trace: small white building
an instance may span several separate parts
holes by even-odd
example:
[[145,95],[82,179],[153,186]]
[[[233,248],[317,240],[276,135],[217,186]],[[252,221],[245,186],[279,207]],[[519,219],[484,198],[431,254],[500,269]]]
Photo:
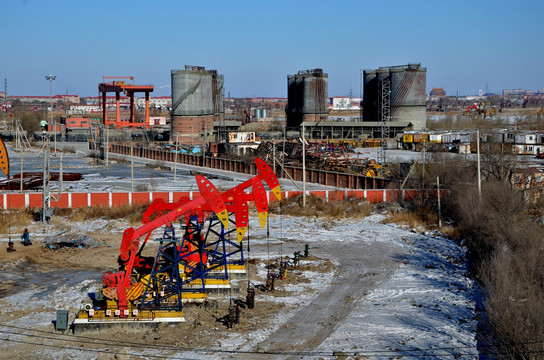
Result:
[[73,115],[82,114],[99,113],[102,111],[102,107],[98,105],[70,105],[65,111],[66,114]]
[[537,137],[537,133],[530,133],[524,132],[522,133],[517,133],[515,136],[515,143],[518,144],[536,144]]
[[537,146],[530,144],[513,144],[512,151],[514,154],[525,155],[536,155],[537,153],[537,149],[541,149],[539,150],[542,151],[542,146]]
[[152,116],[150,116],[149,119],[149,126],[154,126],[167,125],[167,122],[166,117]]
[[361,99],[359,98],[353,98],[341,96],[337,96],[329,98],[330,105],[332,109],[333,110],[337,111],[346,110],[356,110],[360,109],[360,105]]
[[255,132],[229,132],[229,143],[240,143],[255,142]]

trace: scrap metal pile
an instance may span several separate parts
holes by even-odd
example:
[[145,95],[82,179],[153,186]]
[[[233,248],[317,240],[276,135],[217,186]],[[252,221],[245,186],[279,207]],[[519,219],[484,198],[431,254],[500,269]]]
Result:
[[[378,170],[382,167],[375,160],[364,157],[354,151],[352,147],[344,144],[330,142],[326,144],[315,142],[306,142],[305,147],[306,167],[311,168],[332,171],[361,174],[367,176],[377,176]],[[302,166],[302,154],[303,148],[301,138],[295,141],[290,141],[275,144],[271,142],[262,142],[259,147],[254,153],[258,156],[270,156],[276,146],[275,152],[280,160],[282,155],[285,165]]]

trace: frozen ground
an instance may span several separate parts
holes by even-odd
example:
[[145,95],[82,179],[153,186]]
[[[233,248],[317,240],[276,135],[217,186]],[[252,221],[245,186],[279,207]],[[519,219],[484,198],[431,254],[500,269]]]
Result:
[[[276,280],[276,289],[284,295],[273,296],[261,292],[257,293],[257,306],[281,306],[281,311],[272,312],[267,326],[241,333],[218,329],[200,334],[214,339],[208,347],[197,343],[167,343],[163,351],[154,345],[162,343],[156,340],[153,347],[137,346],[119,349],[114,343],[107,346],[88,344],[80,346],[93,351],[85,351],[72,346],[48,349],[26,345],[25,358],[39,358],[38,354],[60,358],[104,358],[110,352],[137,355],[144,358],[163,357],[185,359],[239,358],[244,359],[293,359],[336,358],[333,354],[346,354],[348,359],[383,358],[445,358],[477,359],[475,307],[473,296],[474,284],[466,275],[465,250],[449,240],[435,235],[425,235],[381,223],[382,215],[376,214],[359,221],[300,218],[272,215],[270,221],[270,239],[253,218],[251,224],[251,258],[265,260],[303,250],[306,243],[310,245],[311,260],[302,259],[300,265],[311,262],[318,268],[328,262],[333,266],[326,272],[291,269],[288,276],[306,279],[302,282],[285,284]],[[50,329],[57,308],[65,308],[74,313],[85,299],[85,293],[99,285],[100,273],[93,274],[80,269],[67,280],[60,274],[50,279],[41,276],[41,281],[31,281],[29,277],[11,273],[22,270],[21,265],[9,264],[0,273],[0,278],[24,282],[19,291],[0,297],[0,324],[18,328],[0,327],[0,347],[9,352],[21,345],[15,341],[33,344],[35,339],[29,336],[9,334],[14,332],[30,334],[26,329]],[[78,342],[78,335],[47,335],[53,339],[62,338]],[[266,271],[262,261],[257,269],[257,277],[262,279]],[[104,224],[99,222],[94,229],[91,222],[84,227],[91,231],[98,231]],[[123,224],[119,222],[112,230],[115,234]],[[194,331],[190,324],[182,324],[182,328]],[[130,338],[130,329],[122,330]]]
[[[4,357],[32,359],[52,358],[73,359],[149,358],[204,359],[232,358],[243,359],[398,359],[407,358],[442,359],[478,359],[476,339],[475,284],[468,278],[464,248],[436,234],[424,234],[381,223],[383,215],[377,213],[361,220],[351,219],[338,220],[270,215],[270,236],[258,226],[255,213],[250,216],[251,253],[245,254],[256,261],[256,281],[263,283],[266,273],[265,262],[303,250],[306,243],[310,245],[310,258],[301,260],[300,268],[289,270],[287,282],[276,281],[276,293],[257,292],[256,307],[267,308],[254,321],[231,331],[219,326],[196,326],[198,319],[187,309],[185,315],[188,322],[173,328],[161,328],[158,332],[142,333],[127,327],[111,336],[97,334],[90,340],[85,336],[55,334],[51,324],[57,309],[69,309],[72,316],[87,300],[86,293],[98,287],[102,273],[115,267],[121,233],[128,226],[122,221],[101,220],[67,224],[75,233],[106,234],[108,247],[78,250],[67,253],[39,253],[36,246],[34,255],[8,259],[0,257],[0,283],[7,284],[5,289],[0,287],[0,348]],[[173,183],[171,171],[153,169],[143,165],[140,180],[144,183],[154,179],[161,190],[193,189],[193,176],[184,177]],[[87,170],[85,187],[106,189],[126,187],[128,182],[117,173],[103,174],[104,167],[96,164],[96,170]],[[53,226],[36,223],[31,229],[38,246],[42,237],[54,231]],[[225,183],[214,184],[226,190],[246,178],[238,174],[222,173]],[[56,266],[68,258],[75,259],[74,269]],[[251,317],[250,310],[244,310],[243,316]],[[183,334],[189,334],[191,340],[184,341]]]

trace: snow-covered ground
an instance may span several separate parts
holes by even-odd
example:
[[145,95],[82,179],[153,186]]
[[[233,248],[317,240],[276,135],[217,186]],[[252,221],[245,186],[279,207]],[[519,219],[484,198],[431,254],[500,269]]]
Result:
[[[250,214],[251,257],[263,260],[291,255],[308,244],[316,266],[328,262],[333,265],[330,272],[292,270],[295,275],[307,278],[305,283],[284,285],[278,280],[275,285],[287,295],[279,297],[258,292],[257,302],[280,302],[285,305],[281,312],[275,313],[269,327],[255,330],[245,336],[232,332],[215,333],[217,347],[190,351],[168,349],[167,357],[208,359],[227,358],[261,359],[284,358],[334,358],[333,354],[346,354],[350,359],[437,358],[477,359],[475,297],[476,284],[467,276],[466,249],[436,233],[424,234],[398,226],[380,223],[384,215],[377,213],[366,218],[338,220],[270,215],[270,237],[258,225],[256,214]],[[98,286],[99,276],[94,284],[88,280],[67,285],[60,280],[53,284],[33,283],[22,291],[0,298],[0,324],[30,328],[49,326],[57,308],[67,308],[74,314],[88,291]],[[102,220],[71,225],[82,232],[101,228],[118,235],[123,229],[123,222],[113,220],[108,225]],[[53,350],[41,352],[46,356],[89,359],[97,358],[95,352]],[[143,356],[165,356],[161,350],[136,348],[128,351]],[[109,183],[108,176],[95,176],[85,175],[92,187]],[[243,180],[238,174],[229,174],[233,178],[218,186],[227,189]],[[192,188],[193,176],[187,176],[176,182],[176,186]],[[2,271],[2,279],[26,280],[5,272],[19,265],[11,264]],[[170,172],[159,181],[160,190],[172,189],[164,180],[172,177]],[[0,339],[0,348],[11,348],[18,344]],[[111,174],[112,186],[120,184],[118,174]],[[33,316],[14,316],[25,309],[33,312]],[[266,271],[262,262],[256,270],[261,277]],[[17,335],[5,335],[11,339],[24,339]],[[46,224],[42,233],[47,233]]]
[[[267,238],[265,229],[259,229],[255,218],[250,225],[252,232],[252,248],[251,257],[263,259],[291,254],[309,244],[311,254],[319,258],[318,263],[328,259],[335,265],[330,273],[308,272],[301,274],[310,281],[302,284],[283,286],[281,281],[276,281],[276,288],[287,291],[286,297],[273,297],[263,293],[257,294],[257,302],[276,301],[284,304],[285,308],[274,316],[270,327],[256,330],[245,336],[234,333],[222,332],[217,340],[219,354],[212,349],[178,352],[175,357],[212,359],[235,356],[224,351],[249,351],[240,358],[286,358],[281,349],[297,349],[298,358],[331,358],[333,353],[350,354],[352,359],[406,356],[412,358],[443,358],[447,355],[463,359],[477,359],[474,284],[466,275],[465,249],[437,234],[425,235],[382,223],[382,215],[376,214],[358,221],[298,218],[287,216],[271,215],[271,237]],[[56,308],[70,308],[73,312],[93,286],[86,280],[75,286],[59,285],[57,290],[45,291],[52,284],[34,285],[27,290],[0,299],[1,323],[28,328],[47,326],[54,317]],[[36,315],[10,320],[10,313],[28,309],[35,311],[40,307],[44,310]],[[317,340],[308,343],[285,336],[289,328],[300,331],[299,337]],[[341,309],[325,302],[330,301],[331,294],[345,299]],[[159,356],[162,351],[134,349],[135,354]],[[80,352],[78,358],[94,358],[94,353]],[[261,266],[258,271],[262,275],[266,270]],[[319,327],[323,327],[323,334],[319,334]],[[352,284],[342,284],[344,279]],[[374,278],[369,284],[364,281]],[[0,341],[1,346],[9,345]]]

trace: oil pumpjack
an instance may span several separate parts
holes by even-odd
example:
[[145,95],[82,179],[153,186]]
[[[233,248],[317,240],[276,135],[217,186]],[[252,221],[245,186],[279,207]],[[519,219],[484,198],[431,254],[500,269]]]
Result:
[[[281,201],[281,192],[278,179],[268,164],[257,157],[256,161],[257,175],[221,194],[209,180],[200,175],[195,178],[201,195],[193,199],[183,198],[174,203],[167,203],[158,199],[151,203],[143,217],[143,225],[135,229],[131,227],[124,231],[118,261],[119,271],[105,273],[102,278],[102,289],[88,294],[91,301],[80,310],[74,321],[74,332],[110,324],[131,322],[136,323],[183,322],[183,299],[204,298],[209,288],[219,283],[228,282],[230,272],[245,266],[243,254],[242,241],[248,228],[249,202],[255,202],[261,227],[265,226],[268,213],[268,196],[262,181],[267,184],[276,198]],[[159,244],[155,258],[142,256],[142,252],[153,231],[165,226],[167,230],[162,238],[153,240]],[[176,237],[172,227],[175,221],[180,221],[181,236]],[[230,234],[236,232],[235,240],[231,240]],[[231,223],[235,224],[235,229],[228,229]]]

